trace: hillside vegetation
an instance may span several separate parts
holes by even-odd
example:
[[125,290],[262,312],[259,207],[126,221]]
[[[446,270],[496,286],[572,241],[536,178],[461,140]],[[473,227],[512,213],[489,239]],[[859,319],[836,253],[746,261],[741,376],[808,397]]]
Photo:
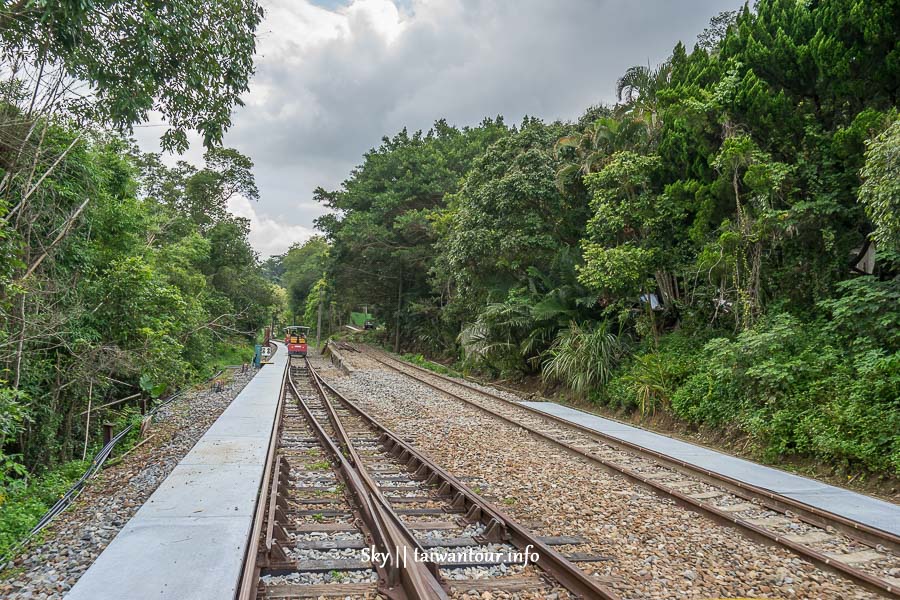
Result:
[[[120,427],[139,412],[139,396],[148,401],[207,375],[223,360],[250,359],[247,348],[280,300],[248,242],[249,223],[225,210],[232,194],[258,198],[250,158],[220,145],[238,97],[247,90],[261,10],[253,0],[198,1],[142,4],[109,0],[102,2],[15,2],[0,9],[1,80],[0,90],[0,551],[23,535],[83,467],[101,443],[101,424],[110,420]],[[200,131],[207,148],[202,168],[182,162],[166,167],[159,155],[140,152],[128,137],[132,126],[147,121],[151,109],[165,118],[161,145],[168,150],[185,150],[188,130]],[[216,26],[237,14],[245,15],[226,28]]]
[[602,405],[670,417],[746,437],[765,457],[804,456],[856,473],[900,474],[900,193],[898,94],[900,87],[900,5],[896,2],[761,0],[753,7],[716,16],[691,50],[679,43],[663,64],[629,68],[615,84],[619,101],[613,106],[592,106],[577,121],[548,123],[528,117],[515,126],[498,117],[461,129],[440,120],[427,132],[397,132],[369,152],[338,190],[317,189],[316,198],[333,212],[317,220],[324,237],[295,247],[281,260],[294,312],[312,325],[320,298],[334,322],[367,304],[385,328],[385,342],[399,350],[452,359],[463,368],[506,378],[541,373],[545,382]]

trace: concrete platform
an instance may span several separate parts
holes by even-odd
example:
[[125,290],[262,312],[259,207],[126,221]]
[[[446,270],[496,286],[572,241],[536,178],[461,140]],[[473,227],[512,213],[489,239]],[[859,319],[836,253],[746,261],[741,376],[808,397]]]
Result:
[[537,402],[523,401],[522,404],[586,427],[620,440],[662,453],[695,466],[710,470],[743,482],[778,493],[804,503],[900,536],[900,505],[891,503],[729,455],[676,439],[551,402]]
[[130,600],[219,600],[232,598],[236,590],[246,551],[282,382],[288,358],[284,346],[278,343],[278,350],[267,365],[263,366],[230,405],[125,526],[66,596],[69,600],[94,600],[126,598]]

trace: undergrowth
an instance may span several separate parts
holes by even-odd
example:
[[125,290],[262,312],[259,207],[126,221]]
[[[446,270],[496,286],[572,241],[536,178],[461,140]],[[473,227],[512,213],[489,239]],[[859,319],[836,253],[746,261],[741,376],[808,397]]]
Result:
[[439,363],[433,362],[427,359],[421,354],[410,354],[403,354],[402,358],[406,361],[422,367],[429,370],[440,374],[457,377],[460,375],[457,372]]
[[9,550],[22,540],[52,505],[79,479],[91,462],[77,460],[65,463],[37,477],[7,479],[0,484],[0,556],[5,556]]

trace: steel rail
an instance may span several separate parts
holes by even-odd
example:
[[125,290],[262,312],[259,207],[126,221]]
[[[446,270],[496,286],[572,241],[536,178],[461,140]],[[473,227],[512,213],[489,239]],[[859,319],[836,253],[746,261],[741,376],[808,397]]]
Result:
[[485,541],[508,541],[522,551],[532,550],[539,556],[536,565],[547,573],[561,585],[579,597],[591,599],[618,600],[619,596],[615,592],[591,578],[575,565],[529,530],[501,511],[399,436],[342,394],[321,378],[315,370],[310,370],[322,386],[381,433],[383,439],[393,455],[406,462],[407,468],[415,473],[416,477],[438,486],[438,494],[452,499],[454,507],[464,509],[468,522],[480,521],[486,524]]
[[663,462],[668,466],[726,487],[734,494],[747,500],[758,499],[765,506],[777,512],[793,511],[800,520],[820,528],[831,526],[853,539],[872,547],[882,545],[900,554],[900,536],[853,520],[843,516],[777,493],[692,464],[625,440],[619,439],[558,416],[550,414],[529,406],[519,404],[492,392],[463,381],[443,375],[414,364],[401,361],[377,349],[375,351],[406,366],[488,397],[527,411],[543,419],[552,421],[599,439],[612,446]]
[[339,469],[344,476],[351,494],[355,499],[362,519],[368,527],[378,551],[388,556],[386,572],[380,574],[380,586],[387,597],[401,599],[446,600],[447,596],[441,585],[426,564],[404,560],[409,556],[415,556],[415,552],[403,530],[397,527],[394,515],[382,505],[366,483],[358,466],[352,465],[315,417],[307,404],[297,390],[290,377],[288,383],[296,400],[306,415],[316,436],[337,462]]
[[[340,444],[349,456],[346,460],[351,464],[366,487],[372,500],[371,505],[382,521],[386,530],[388,530],[396,548],[404,547],[408,550],[400,556],[425,556],[425,550],[399,517],[392,509],[390,504],[381,492],[377,483],[364,466],[355,446],[321,385],[321,380],[307,359],[303,359],[319,394],[328,417]],[[420,593],[422,598],[439,598],[443,600],[448,599],[446,587],[440,576],[438,566],[430,561],[415,562],[427,568],[427,574],[421,569],[409,569],[405,576],[411,579],[410,587]]]
[[[370,353],[370,358],[435,390],[449,396],[562,448],[571,453],[588,460],[644,486],[688,509],[700,512],[718,522],[739,527],[755,539],[784,547],[801,556],[820,567],[834,571],[853,580],[870,590],[891,597],[900,598],[900,587],[852,566],[826,554],[800,544],[717,508],[709,503],[702,502],[619,465],[560,440],[475,402],[431,383],[415,375],[401,369]],[[571,422],[518,404],[501,397],[453,380],[417,366],[389,357],[401,364],[425,371],[426,373],[473,390],[486,396],[498,399],[509,405],[532,412],[538,416],[576,429],[583,430],[590,435],[606,440],[602,434]],[[636,451],[649,451],[636,446]],[[710,477],[716,478],[717,474],[710,472]],[[876,532],[887,533],[871,528]]]

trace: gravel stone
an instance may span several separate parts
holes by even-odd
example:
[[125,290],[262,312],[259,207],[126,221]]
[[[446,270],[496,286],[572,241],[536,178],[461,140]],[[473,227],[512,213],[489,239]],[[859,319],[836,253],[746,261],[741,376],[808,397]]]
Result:
[[820,570],[785,549],[764,545],[744,537],[738,530],[717,523],[604,470],[514,426],[507,424],[404,376],[388,370],[360,352],[347,355],[355,370],[348,377],[333,371],[321,373],[336,388],[399,434],[414,441],[416,446],[457,477],[479,481],[480,493],[498,498],[499,507],[540,535],[580,535],[589,542],[578,549],[609,558],[600,562],[579,563],[585,572],[617,590],[625,599],[648,599],[736,597],[861,600],[880,597],[833,573]]

